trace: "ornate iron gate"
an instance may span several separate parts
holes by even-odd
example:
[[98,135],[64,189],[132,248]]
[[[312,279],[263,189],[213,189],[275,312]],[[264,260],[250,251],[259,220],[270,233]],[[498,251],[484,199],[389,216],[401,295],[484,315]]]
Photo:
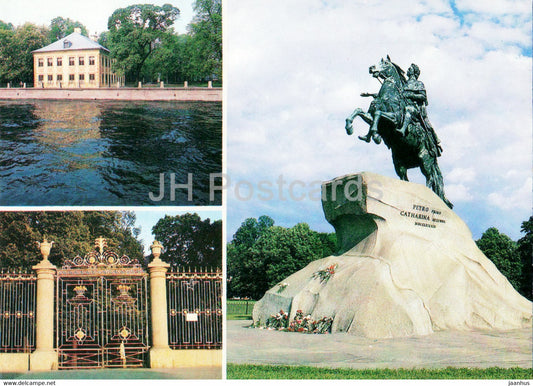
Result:
[[144,367],[146,354],[149,348],[148,339],[147,275],[137,261],[125,256],[119,257],[116,253],[105,250],[106,244],[102,237],[96,240],[96,250],[83,257],[77,257],[67,262],[57,273],[56,334],[60,369],[107,367]]
[[35,349],[35,320],[36,298],[36,276],[32,273],[9,271],[0,271],[0,352],[12,352],[16,353],[31,352]]
[[175,269],[167,274],[167,291],[169,312],[168,313],[169,343],[171,349],[220,349],[222,345],[222,305],[221,301],[222,289],[222,274],[221,270],[211,271],[205,269],[182,271]]

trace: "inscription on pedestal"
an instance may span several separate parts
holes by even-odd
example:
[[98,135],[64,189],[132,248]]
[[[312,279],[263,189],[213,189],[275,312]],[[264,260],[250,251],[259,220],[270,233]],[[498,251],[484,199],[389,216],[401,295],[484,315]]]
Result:
[[446,223],[446,220],[439,216],[442,216],[442,212],[427,206],[415,204],[409,210],[400,210],[400,216],[414,219],[414,225],[429,228],[437,228],[438,224]]

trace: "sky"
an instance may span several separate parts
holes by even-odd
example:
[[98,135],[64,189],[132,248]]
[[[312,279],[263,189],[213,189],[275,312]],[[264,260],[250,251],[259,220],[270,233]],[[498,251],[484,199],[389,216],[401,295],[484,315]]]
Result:
[[[368,144],[357,139],[369,126],[356,120],[354,136],[348,136],[344,129],[345,119],[357,107],[367,109],[371,100],[358,96],[362,92],[377,92],[380,84],[368,74],[368,67],[387,55],[405,70],[413,63],[418,63],[428,95],[428,116],[441,140],[444,151],[438,161],[443,175],[447,197],[455,204],[454,210],[468,225],[476,239],[488,228],[494,226],[515,240],[520,237],[520,226],[531,214],[532,119],[531,106],[531,1],[492,0],[485,3],[473,0],[343,1],[305,0],[240,1],[227,0],[224,12],[224,77],[226,92],[227,173],[228,177],[227,234],[229,240],[245,218],[269,215],[280,225],[289,227],[304,221],[317,231],[333,232],[333,228],[326,222],[316,192],[319,182],[346,174],[368,171],[396,178],[389,150],[383,145]],[[426,184],[419,169],[409,169],[410,181]],[[288,185],[296,186],[294,199],[288,198]],[[269,184],[270,195],[259,192]],[[281,175],[284,187],[279,191]]]
[[195,207],[191,208],[163,208],[143,207],[141,208],[134,208],[133,212],[136,214],[136,227],[141,229],[140,237],[139,238],[143,244],[144,248],[144,254],[146,255],[150,254],[150,246],[154,240],[152,229],[157,222],[166,215],[173,216],[182,215],[186,213],[197,213],[203,221],[208,218],[213,222],[222,219],[222,211],[218,209],[204,207],[202,208]]
[[97,0],[83,1],[61,0],[48,0],[44,2],[36,0],[19,0],[15,1],[5,0],[0,0],[0,20],[7,23],[11,23],[15,26],[30,22],[39,25],[49,25],[51,20],[58,16],[80,22],[87,27],[90,34],[99,33],[106,31],[108,19],[116,9],[123,8],[133,4],[146,3],[157,5],[161,5],[169,3],[180,9],[180,16],[174,24],[174,28],[178,33],[186,33],[186,27],[190,22],[193,16],[192,4],[192,0],[155,0],[145,1],[123,0]]
[[[409,0],[403,1],[341,0],[226,0],[224,4],[224,59],[226,170],[230,182],[227,191],[227,233],[229,240],[245,218],[269,215],[281,226],[290,226],[306,221],[314,230],[330,232],[334,230],[325,220],[315,191],[320,182],[345,174],[369,171],[396,178],[389,152],[385,145],[366,144],[356,138],[369,128],[361,121],[356,121],[354,136],[347,136],[344,129],[345,118],[357,107],[368,108],[369,99],[360,97],[360,92],[376,92],[380,86],[368,73],[368,67],[388,55],[405,70],[413,62],[419,65],[429,98],[428,115],[445,149],[438,161],[444,176],[446,194],[455,205],[454,210],[468,225],[477,239],[491,225],[515,239],[520,237],[520,224],[531,215],[532,120],[531,105],[531,5],[529,0]],[[12,1],[0,0],[0,20],[18,25],[26,21],[48,25],[52,17],[61,16],[82,22],[92,33],[106,30],[107,19],[115,9],[137,3],[129,0],[49,1],[26,0]],[[176,29],[182,33],[192,17],[191,0],[173,3],[182,11]],[[258,189],[268,183],[272,185],[272,199],[265,199]],[[410,169],[410,181],[425,183],[419,169]],[[288,197],[287,186],[295,182],[297,200]],[[277,191],[281,177],[285,188]],[[163,4],[168,1],[153,0],[149,3]]]

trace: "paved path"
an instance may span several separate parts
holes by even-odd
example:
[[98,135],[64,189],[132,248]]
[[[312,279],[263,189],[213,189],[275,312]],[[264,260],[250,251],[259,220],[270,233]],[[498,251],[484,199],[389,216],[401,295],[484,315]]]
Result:
[[222,379],[222,371],[221,367],[195,367],[193,368],[169,369],[112,369],[70,370],[18,373],[0,373],[0,379],[56,379],[54,380],[63,379]]
[[305,365],[334,368],[430,368],[461,367],[515,367],[532,368],[532,329],[515,330],[507,332],[438,332],[428,336],[390,339],[371,339],[345,334],[314,335],[246,328],[252,321],[227,321],[227,362],[240,364]]

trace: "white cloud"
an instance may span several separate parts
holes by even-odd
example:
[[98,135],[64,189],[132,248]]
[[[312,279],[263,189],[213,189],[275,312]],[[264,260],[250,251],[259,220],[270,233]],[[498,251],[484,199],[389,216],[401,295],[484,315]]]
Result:
[[468,187],[463,184],[449,184],[446,188],[446,193],[447,197],[450,201],[455,203],[459,201],[472,201],[474,197],[471,193]]
[[513,14],[527,14],[531,12],[531,5],[529,1],[521,0],[493,0],[482,2],[475,0],[456,0],[456,6],[460,11],[465,12],[465,11],[496,16],[512,13]]
[[475,181],[476,175],[476,170],[472,167],[465,168],[457,167],[453,169],[452,168],[451,172],[446,175],[447,181],[451,183],[467,183]]
[[498,191],[493,192],[488,195],[488,203],[504,210],[514,209],[516,208],[524,210],[531,210],[532,204],[531,198],[532,186],[532,180],[530,176],[517,190],[513,187],[505,187]]
[[[531,162],[531,58],[522,51],[531,45],[530,18],[522,14],[523,6],[504,2],[481,11],[474,3],[456,2],[460,11],[467,11],[468,22],[462,25],[447,1],[391,2],[359,1],[310,1],[305,3],[277,1],[267,2],[226,2],[225,37],[225,61],[227,93],[228,172],[240,177],[259,181],[262,176],[325,180],[340,175],[367,170],[394,177],[390,151],[383,145],[366,144],[355,137],[367,131],[369,126],[356,119],[354,137],[346,136],[343,120],[357,107],[368,108],[370,100],[359,96],[360,92],[376,92],[380,86],[368,73],[368,67],[387,54],[405,70],[412,61],[420,66],[429,97],[429,117],[442,141],[444,152],[439,161],[445,180],[447,194],[453,201],[470,202],[474,198],[483,201],[492,193],[492,201],[523,189],[524,173],[529,173]],[[228,215],[231,219],[234,205],[236,216],[261,212],[261,208],[282,217],[278,221],[310,221],[314,227],[322,226],[317,221],[321,214],[289,210],[289,203],[236,203],[229,194]],[[511,214],[517,225],[530,215],[522,206]],[[417,182],[422,178],[420,172],[412,170],[409,177]],[[480,221],[477,217],[464,212],[466,223]]]

